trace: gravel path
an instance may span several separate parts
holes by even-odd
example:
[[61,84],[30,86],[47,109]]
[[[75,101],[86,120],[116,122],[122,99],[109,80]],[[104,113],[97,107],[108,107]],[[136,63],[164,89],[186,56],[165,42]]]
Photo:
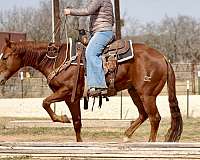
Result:
[[[45,110],[43,109],[41,105],[43,100],[43,98],[27,98],[25,99],[1,99],[0,102],[0,116],[3,117],[49,117]],[[119,97],[111,97],[109,103],[104,100],[103,101],[103,105],[101,109],[98,108],[98,99],[96,99],[96,102],[94,107],[94,111],[92,111],[92,104],[93,100],[91,99],[90,98],[89,109],[84,111],[83,106],[83,100],[81,100],[82,118],[85,119],[120,119],[121,113],[121,98]],[[122,110],[122,118],[125,119],[133,119],[137,118],[138,114],[138,112],[132,101],[130,97],[123,97]],[[200,117],[200,95],[189,96],[189,115],[192,117]],[[161,117],[170,117],[168,98],[167,96],[159,96],[157,99],[157,104]],[[179,103],[180,108],[183,115],[184,116],[186,116],[187,106],[187,98],[184,94],[183,96],[177,96]],[[56,104],[56,113],[59,114],[66,114],[70,117],[72,116],[71,115],[67,107],[66,107],[65,103],[61,102],[57,103]]]

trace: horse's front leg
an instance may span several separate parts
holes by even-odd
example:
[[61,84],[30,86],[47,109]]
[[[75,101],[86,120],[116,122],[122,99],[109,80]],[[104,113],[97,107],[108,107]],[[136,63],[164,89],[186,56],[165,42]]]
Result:
[[81,133],[82,124],[81,123],[81,116],[80,103],[80,99],[76,99],[76,101],[72,103],[70,102],[72,101],[66,101],[66,103],[68,106],[71,113],[73,122],[74,128],[76,135],[76,141],[78,142],[82,142]]
[[52,103],[57,102],[64,101],[67,95],[67,92],[65,88],[62,88],[56,91],[56,92],[52,94],[48,97],[43,100],[43,107],[47,112],[51,118],[53,122],[69,123],[70,123],[70,121],[66,115],[63,115],[59,116],[54,113],[50,106]]

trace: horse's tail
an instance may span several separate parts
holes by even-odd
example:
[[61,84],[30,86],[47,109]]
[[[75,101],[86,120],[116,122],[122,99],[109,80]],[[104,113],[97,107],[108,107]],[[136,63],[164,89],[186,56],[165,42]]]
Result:
[[169,95],[168,99],[170,108],[171,118],[171,127],[168,131],[165,137],[165,141],[172,142],[180,141],[178,140],[180,139],[183,129],[183,123],[181,113],[178,105],[178,101],[176,96],[175,79],[175,74],[171,64],[165,59],[167,64],[167,81],[168,97]]

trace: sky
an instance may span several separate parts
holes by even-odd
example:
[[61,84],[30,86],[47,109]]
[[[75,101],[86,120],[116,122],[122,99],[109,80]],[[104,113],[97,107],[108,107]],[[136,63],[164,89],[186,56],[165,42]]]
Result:
[[156,21],[157,22],[167,15],[167,16],[171,17],[175,17],[179,15],[185,15],[200,19],[200,0],[121,0],[121,7],[122,13],[127,11],[127,15],[137,19],[142,22]]
[[[175,17],[178,15],[185,15],[193,17],[197,19],[200,19],[200,0],[122,0],[120,1],[121,7],[121,14],[126,16],[127,17],[131,17],[135,19],[139,20],[139,22],[144,23],[153,21],[155,22],[159,22],[164,16]],[[34,7],[38,7],[39,5],[40,0],[0,0],[0,9],[9,9],[15,6],[20,7],[25,7],[29,6]]]

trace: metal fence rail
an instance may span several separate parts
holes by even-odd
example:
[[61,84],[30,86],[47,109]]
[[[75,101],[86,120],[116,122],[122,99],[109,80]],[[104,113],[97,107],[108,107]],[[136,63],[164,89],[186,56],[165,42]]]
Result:
[[[18,98],[22,97],[31,98],[45,97],[51,94],[51,90],[49,88],[47,84],[46,78],[38,72],[32,69],[29,69],[30,74],[27,74],[31,76],[27,78],[26,77],[22,80],[21,81],[19,76],[13,77],[12,78],[8,80],[7,84],[3,87],[1,87],[1,97],[4,98]],[[177,94],[179,95],[183,95],[187,94],[187,90],[186,86],[188,81],[190,82],[189,85],[190,86],[189,93],[192,94],[200,94],[200,74],[198,78],[198,72],[200,72],[200,64],[182,63],[183,64],[178,63],[177,64],[173,64],[173,66],[176,76],[176,86]],[[166,86],[165,86],[161,93],[161,95],[165,95],[167,94],[167,90]],[[126,90],[125,92],[124,90],[123,95],[127,95],[127,94]],[[23,75],[27,75],[26,73]]]

